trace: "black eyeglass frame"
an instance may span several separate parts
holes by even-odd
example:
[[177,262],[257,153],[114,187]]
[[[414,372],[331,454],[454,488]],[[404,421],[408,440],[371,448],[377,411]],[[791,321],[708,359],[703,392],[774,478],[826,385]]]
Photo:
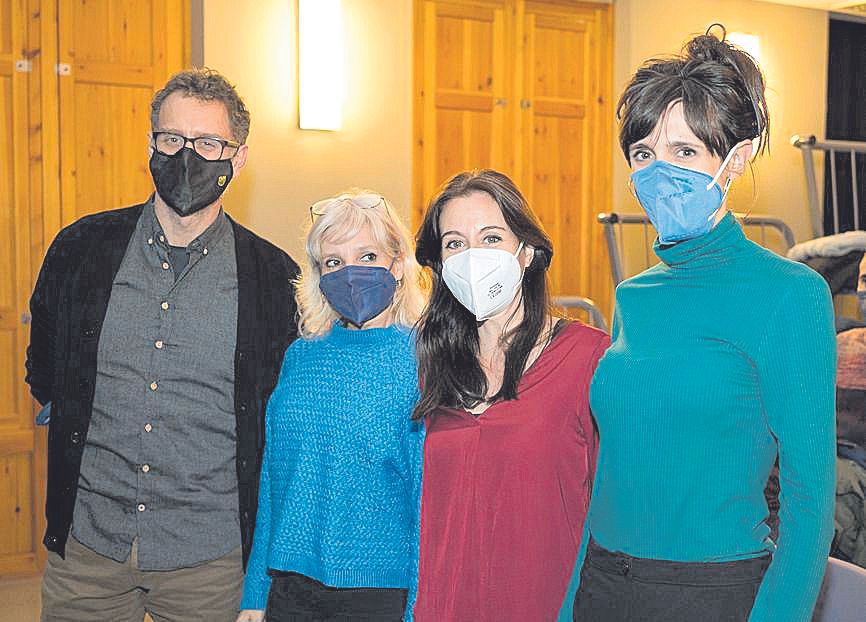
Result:
[[[164,155],[172,156],[180,152],[180,150],[186,148],[187,143],[191,144],[194,151],[202,157],[210,161],[228,160],[234,157],[237,153],[242,143],[212,136],[186,137],[175,132],[165,131],[152,131],[151,135],[155,149]],[[183,143],[179,149],[173,153],[167,153],[159,148],[158,143],[158,137],[161,135],[167,135],[176,137],[183,140]],[[197,146],[197,141],[210,141],[219,143],[221,147],[219,157],[212,159],[198,150]],[[236,150],[230,156],[224,157],[226,147]]]

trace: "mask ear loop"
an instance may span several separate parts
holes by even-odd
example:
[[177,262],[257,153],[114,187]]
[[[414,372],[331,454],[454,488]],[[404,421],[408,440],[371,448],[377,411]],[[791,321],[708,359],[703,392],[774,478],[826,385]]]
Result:
[[[714,183],[716,183],[726,169],[737,150],[746,143],[751,143],[753,147],[751,158],[754,159],[757,152],[757,147],[760,143],[760,137],[757,137],[741,141],[732,147],[721,164],[716,174],[706,187],[706,191],[710,189]],[[731,180],[729,179],[724,188],[726,193]]]

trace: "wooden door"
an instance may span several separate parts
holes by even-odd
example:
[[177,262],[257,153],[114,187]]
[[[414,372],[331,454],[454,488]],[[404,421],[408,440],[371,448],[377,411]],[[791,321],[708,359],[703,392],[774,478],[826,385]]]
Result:
[[148,169],[147,134],[150,130],[150,102],[155,91],[162,86],[170,75],[183,67],[188,35],[189,0],[58,0],[59,105],[60,123],[59,132],[61,168],[61,222],[67,224],[84,215],[141,202],[152,192],[152,185]]
[[420,222],[423,207],[441,183],[459,171],[474,168],[495,168],[509,174],[514,173],[513,122],[513,86],[514,58],[506,52],[513,35],[513,18],[507,1],[472,1],[415,0],[415,67],[416,99],[415,120],[416,146],[414,166],[414,221]]
[[37,466],[31,402],[22,377],[28,333],[26,309],[31,283],[30,230],[28,180],[28,82],[30,78],[27,49],[27,0],[0,0],[0,241],[0,333],[0,576],[35,572],[37,568],[37,546],[41,539],[33,500],[39,497],[35,473]]
[[518,136],[522,141],[518,166],[521,187],[554,242],[555,253],[550,273],[554,294],[590,296],[606,313],[610,306],[610,274],[602,227],[595,220],[599,212],[608,211],[611,191],[610,176],[613,113],[609,95],[612,66],[611,24],[609,6],[572,2],[528,2],[520,7],[518,15],[522,82]]
[[610,309],[611,291],[608,260],[596,214],[608,210],[611,197],[611,161],[613,112],[610,100],[612,70],[612,9],[610,5],[568,0],[503,0],[499,2],[476,0],[415,0],[415,129],[413,219],[418,226],[428,201],[440,184],[457,171],[491,166],[514,178],[553,239],[555,253],[551,274],[553,294],[590,296],[605,313]]
[[147,139],[150,99],[169,74],[182,68],[189,54],[189,0],[0,0],[0,240],[0,387],[0,577],[38,573],[43,562],[45,433],[34,428],[35,405],[23,380],[28,332],[27,303],[46,247],[60,227],[82,215],[140,201],[150,194],[151,184],[147,168]]

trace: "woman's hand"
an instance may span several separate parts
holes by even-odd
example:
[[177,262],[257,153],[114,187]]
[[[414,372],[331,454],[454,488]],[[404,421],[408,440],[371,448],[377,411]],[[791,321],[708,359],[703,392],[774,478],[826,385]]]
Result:
[[263,622],[265,619],[265,610],[241,610],[235,622]]

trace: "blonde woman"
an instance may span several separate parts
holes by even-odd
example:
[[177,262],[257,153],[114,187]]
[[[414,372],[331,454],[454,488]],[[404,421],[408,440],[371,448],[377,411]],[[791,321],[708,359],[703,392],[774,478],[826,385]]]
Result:
[[279,381],[266,410],[266,443],[261,475],[257,523],[238,622],[266,620],[333,619],[402,620],[407,604],[407,589],[414,581],[417,551],[413,538],[418,513],[423,430],[410,419],[418,395],[414,340],[411,330],[424,305],[424,290],[410,235],[385,198],[370,192],[351,192],[318,202],[310,208],[312,223],[306,238],[306,265],[297,286],[301,337],[286,352]]

